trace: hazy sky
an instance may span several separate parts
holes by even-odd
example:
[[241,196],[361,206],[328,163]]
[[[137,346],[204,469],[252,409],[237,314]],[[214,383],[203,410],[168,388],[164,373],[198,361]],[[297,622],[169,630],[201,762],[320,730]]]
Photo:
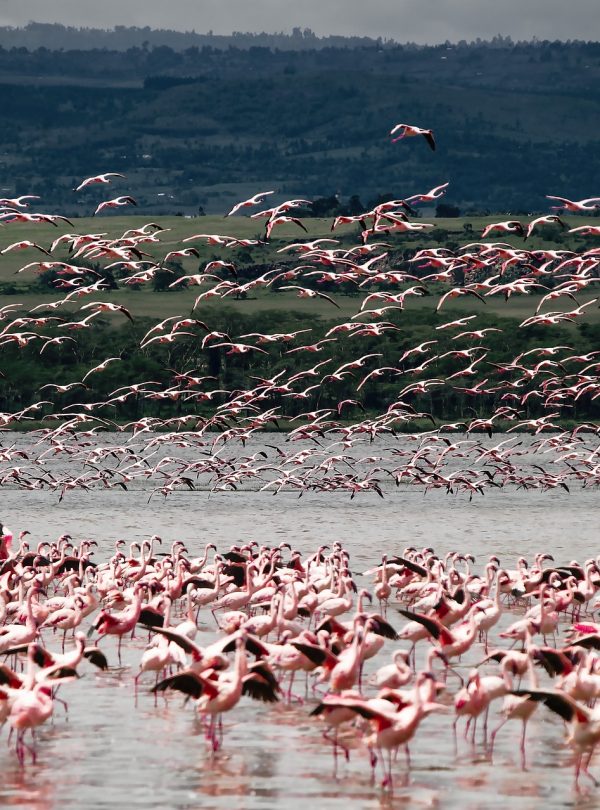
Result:
[[498,33],[518,39],[600,39],[600,0],[0,0],[0,24],[19,26],[31,21],[58,22],[69,25],[110,28],[118,24],[220,33],[236,31],[290,31],[294,26],[307,27],[319,34],[360,34],[390,38],[400,41],[430,42],[491,37]]

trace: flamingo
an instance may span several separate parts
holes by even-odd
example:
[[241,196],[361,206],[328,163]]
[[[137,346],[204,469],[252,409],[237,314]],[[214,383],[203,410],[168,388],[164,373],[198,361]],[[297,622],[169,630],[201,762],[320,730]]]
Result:
[[125,195],[127,196],[122,196],[106,201],[100,203],[95,210],[93,214],[94,216],[106,209],[120,207],[128,205],[138,206],[136,201],[133,197]]
[[124,635],[134,630],[136,624],[140,616],[143,596],[143,590],[141,586],[136,584],[134,591],[134,600],[131,605],[120,613],[111,613],[103,609],[88,632],[88,637],[97,631],[100,636],[107,635],[118,635],[118,652],[119,662],[121,662],[121,651],[122,639]]
[[110,183],[112,177],[124,178],[125,175],[113,172],[109,172],[89,177],[80,182],[78,186],[73,190],[77,192],[91,185],[100,184],[106,184]]
[[369,683],[380,689],[386,688],[397,689],[409,683],[412,678],[412,671],[407,662],[410,656],[410,651],[400,650],[396,650],[392,656],[392,664],[385,665],[379,668],[369,679]]
[[544,703],[549,709],[559,715],[569,725],[569,736],[566,742],[575,750],[575,788],[579,791],[579,777],[582,772],[591,779],[596,787],[600,784],[589,771],[590,763],[596,746],[600,740],[600,707],[591,709],[568,695],[557,690],[520,689],[513,691],[513,695],[532,701]]
[[207,735],[215,752],[220,748],[222,741],[222,736],[220,716],[235,707],[244,693],[262,702],[276,702],[278,698],[279,686],[265,663],[259,662],[249,667],[247,662],[244,636],[239,636],[235,643],[235,657],[232,673],[225,672],[216,678],[208,678],[191,671],[186,671],[161,681],[153,688],[153,692],[163,691],[168,688],[182,691],[194,699],[199,713],[210,715],[211,719]]
[[249,198],[234,205],[230,211],[224,216],[228,217],[233,215],[243,208],[256,206],[262,203],[266,197],[275,193],[274,189],[269,191],[263,192],[256,194]]
[[[527,724],[537,708],[537,703],[524,695],[520,696],[511,692],[512,688],[511,677],[512,670],[510,658],[506,657],[501,661],[501,670],[509,691],[504,698],[501,710],[502,720],[492,732],[490,740],[490,752],[492,756],[497,735],[501,728],[511,719],[519,719],[522,723],[522,729],[520,741],[521,770],[526,769],[526,746]],[[533,666],[533,662],[530,654],[526,654],[527,664],[527,671],[529,675],[529,688],[536,690],[538,686],[538,679]]]
[[421,136],[425,138],[431,150],[435,151],[436,147],[436,144],[433,133],[431,129],[425,129],[412,125],[399,123],[399,124],[394,125],[390,132],[390,136],[396,135],[396,137],[391,139],[393,144],[404,138],[409,137]]
[[26,600],[26,620],[24,625],[18,624],[5,625],[0,628],[0,653],[1,653],[13,647],[34,641],[38,635],[38,629],[32,606],[33,598],[42,590],[36,587],[31,587],[28,592]]
[[572,201],[566,198],[556,196],[546,195],[546,198],[561,203],[557,206],[551,207],[556,210],[566,210],[575,213],[582,213],[593,212],[600,209],[600,197],[594,198],[588,198],[578,201]]
[[[364,698],[359,700],[352,698],[340,698],[329,703],[330,708],[348,708],[370,721],[373,727],[373,732],[365,738],[365,744],[370,749],[375,749],[381,756],[384,750],[388,751],[387,768],[382,756],[384,775],[382,786],[392,788],[393,784],[392,773],[392,754],[401,746],[406,746],[415,734],[420,723],[426,716],[437,711],[446,712],[447,708],[441,704],[433,702],[422,702],[420,690],[416,690],[414,703],[407,706],[402,706],[398,712],[388,710],[372,708]],[[420,673],[417,679],[417,684],[431,678],[431,673]]]

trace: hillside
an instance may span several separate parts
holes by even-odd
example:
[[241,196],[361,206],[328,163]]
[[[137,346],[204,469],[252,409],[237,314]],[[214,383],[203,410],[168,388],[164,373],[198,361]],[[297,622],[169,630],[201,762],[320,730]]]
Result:
[[[307,47],[302,35],[303,50],[283,50],[276,47],[190,47],[180,52],[166,45],[94,50],[0,49],[0,98],[3,104],[5,131],[2,154],[3,194],[39,193],[42,207],[85,216],[103,196],[98,190],[74,198],[72,190],[80,178],[99,171],[118,171],[127,175],[126,188],[149,213],[219,213],[248,192],[272,187],[280,196],[358,195],[364,203],[380,194],[411,195],[448,180],[452,184],[447,200],[466,212],[547,210],[546,193],[580,198],[597,195],[600,184],[600,46],[596,43],[514,43],[506,41],[420,48],[380,42],[364,47]],[[421,139],[392,144],[387,133],[399,120],[433,128],[439,146],[433,154]]]

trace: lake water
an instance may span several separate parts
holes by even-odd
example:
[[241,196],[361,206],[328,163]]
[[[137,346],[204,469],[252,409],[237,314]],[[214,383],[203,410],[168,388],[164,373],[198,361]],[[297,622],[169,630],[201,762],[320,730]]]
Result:
[[[528,756],[531,770],[520,771],[518,745],[520,723],[509,722],[499,734],[493,764],[479,741],[474,748],[460,737],[456,756],[451,731],[452,715],[433,715],[424,721],[411,747],[412,765],[408,784],[403,784],[404,758],[401,754],[394,768],[396,783],[392,794],[371,783],[367,752],[358,746],[334,777],[330,747],[322,740],[320,723],[308,714],[315,703],[266,706],[244,699],[225,719],[224,748],[213,757],[192,708],[175,692],[155,702],[148,690],[154,676],[146,674],[136,707],[132,681],[147,639],[143,636],[124,645],[123,666],[119,669],[112,639],[100,642],[113,666],[106,674],[81,666],[82,678],[60,690],[69,703],[68,719],[58,705],[53,720],[38,731],[38,764],[19,767],[13,749],[0,748],[0,804],[44,810],[87,808],[239,808],[257,810],[303,807],[348,810],[375,808],[481,808],[598,807],[600,790],[579,797],[573,792],[570,750],[564,746],[562,724],[543,708],[534,715],[529,728]],[[351,500],[343,493],[281,493],[275,497],[269,492],[177,492],[165,499],[157,496],[148,503],[148,490],[69,492],[60,504],[56,492],[0,488],[0,518],[16,532],[30,530],[32,545],[67,532],[76,540],[93,537],[99,544],[95,559],[102,562],[112,553],[115,539],[140,540],[157,533],[165,541],[184,540],[191,556],[199,555],[206,542],[214,542],[222,552],[231,544],[253,540],[274,546],[285,540],[305,553],[338,539],[350,552],[352,570],[360,584],[370,584],[358,574],[379,562],[382,554],[401,553],[405,545],[433,546],[440,555],[453,549],[474,553],[480,570],[492,552],[499,555],[504,566],[513,567],[518,556],[551,550],[558,563],[597,555],[600,503],[596,488],[540,491],[490,490],[470,501],[467,496],[392,487],[383,499],[370,492]],[[208,643],[215,635],[211,613],[203,610],[199,643]],[[369,663],[369,669],[387,662],[396,643],[387,641],[381,655]],[[460,664],[464,670],[482,657],[481,647]],[[391,607],[387,617],[398,630],[404,621]],[[60,646],[47,632],[44,639],[52,649]],[[517,616],[512,611],[502,618],[507,624]],[[27,446],[28,437],[13,437]],[[449,696],[456,690],[451,680]]]

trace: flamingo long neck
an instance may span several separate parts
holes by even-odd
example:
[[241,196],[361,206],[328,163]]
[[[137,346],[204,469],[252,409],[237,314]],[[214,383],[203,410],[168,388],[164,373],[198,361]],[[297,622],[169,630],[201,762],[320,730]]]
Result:
[[26,625],[27,629],[32,631],[37,628],[37,623],[34,616],[32,604],[34,596],[36,592],[36,588],[31,588],[28,593],[27,597],[26,606]]
[[215,573],[213,589],[215,596],[219,596],[218,595],[220,589],[221,581],[221,564],[215,558]]
[[241,691],[243,678],[247,675],[247,661],[245,645],[239,641],[236,646],[236,651],[234,665],[235,681]]
[[[507,691],[511,691],[513,688],[513,675],[511,671],[511,665],[512,663],[508,655],[502,661],[500,668],[500,672],[504,682]],[[528,655],[528,669],[531,659]]]
[[431,672],[433,671],[433,661],[436,656],[437,658],[437,651],[435,647],[431,647],[428,651],[426,661],[427,667],[426,671]]
[[495,605],[499,610],[501,605],[500,600],[501,593],[499,572],[495,577],[494,582],[495,591],[494,594],[494,601]]
[[30,644],[28,649],[26,673],[23,682],[23,689],[33,690],[36,682],[35,679],[35,661],[34,663],[35,648],[33,644]]
[[52,565],[51,574],[52,572],[52,578],[56,577],[59,569],[62,564],[66,558],[67,552],[66,544],[63,544],[60,552],[60,556],[58,560]]
[[184,565],[180,562],[177,566],[177,572],[175,577],[169,589],[170,593],[173,598],[177,598],[181,595],[181,591],[183,583],[183,571]]
[[548,610],[545,601],[546,588],[545,584],[541,585],[539,590],[540,608],[540,623],[544,621],[548,614]]
[[381,582],[382,586],[386,586],[388,582],[387,556],[384,555],[382,559],[382,569]]
[[406,663],[404,655],[402,651],[398,650],[394,652],[392,658],[393,662],[398,670],[399,672],[403,672],[406,668]]
[[593,562],[592,562],[586,566],[585,573],[585,580],[587,587],[588,585],[588,590],[594,591],[594,586],[592,580],[592,571],[595,566]]
[[190,591],[189,588],[186,596],[187,602],[187,610],[186,612],[187,620],[195,624],[195,612],[193,608]]
[[79,664],[83,657],[85,649],[85,638],[78,634],[75,639],[75,649],[63,659],[63,665],[74,668]]
[[291,596],[292,602],[291,607],[288,608],[288,613],[293,614],[292,618],[296,617],[298,609],[298,593],[296,587],[296,582],[293,580],[290,584],[289,589],[291,592]]
[[141,612],[141,608],[143,599],[142,589],[138,587],[134,594],[134,599],[132,603],[128,609],[128,618],[137,620]]
[[284,628],[285,624],[284,609],[284,598],[278,598],[278,595],[272,599],[272,608],[274,603],[276,606],[276,625],[278,629],[279,633],[279,642],[281,643],[282,636],[281,632]]
[[[357,601],[356,612],[356,616],[358,616],[364,612],[363,606],[365,597],[367,592],[361,589],[358,594]],[[345,588],[343,596],[347,592]]]
[[[163,628],[167,629],[170,625],[170,620],[172,605],[172,601],[169,597],[166,600],[165,608],[163,616],[164,616]],[[189,610],[188,612],[188,618],[189,616]],[[189,605],[189,599],[188,602]]]
[[350,655],[351,667],[353,671],[358,669],[362,660],[366,641],[366,632],[359,633],[357,629],[355,628],[354,636],[352,642]]
[[476,622],[475,613],[472,611],[469,615],[469,622],[468,629],[464,638],[464,641],[467,643],[472,641],[475,637],[478,631],[477,623]]
[[213,547],[210,543],[205,545],[205,547],[204,554],[199,563],[199,568],[200,572],[203,569],[207,562],[209,549]]
[[569,577],[566,581],[565,586],[566,593],[564,595],[564,600],[563,602],[565,610],[573,601],[575,591],[573,578]]
[[[151,554],[151,546],[144,544],[141,549],[140,554],[140,565],[135,575],[130,578],[134,582],[138,582],[144,575],[146,571],[148,559],[150,558]],[[150,551],[149,552],[148,556],[144,555],[146,550]]]
[[254,593],[258,586],[256,585],[252,576],[251,571],[256,571],[256,567],[250,561],[247,565],[246,574],[246,590],[249,596],[250,596]]
[[275,560],[275,556],[270,557],[272,558],[266,560],[261,567],[260,572],[260,577],[261,587],[263,587],[269,583],[272,579],[274,575],[276,562]]

